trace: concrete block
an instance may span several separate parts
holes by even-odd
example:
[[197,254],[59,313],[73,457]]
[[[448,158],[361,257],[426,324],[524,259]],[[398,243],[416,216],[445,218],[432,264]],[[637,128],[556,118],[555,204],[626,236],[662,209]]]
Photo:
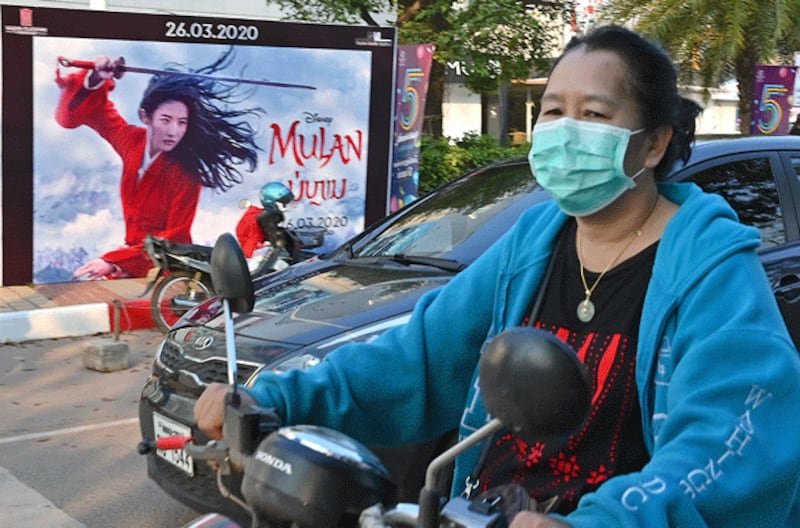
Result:
[[126,369],[130,366],[130,352],[128,343],[109,338],[107,339],[100,339],[87,342],[83,354],[83,365],[88,369],[104,372],[109,372]]

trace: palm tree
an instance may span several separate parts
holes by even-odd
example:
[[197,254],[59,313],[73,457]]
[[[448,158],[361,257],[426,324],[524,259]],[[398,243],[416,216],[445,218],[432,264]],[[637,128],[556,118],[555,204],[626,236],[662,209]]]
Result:
[[735,0],[722,2],[718,0],[607,0],[602,9],[602,20],[632,24],[635,29],[659,41],[676,61],[682,81],[695,83],[699,80],[707,87],[732,78],[738,81],[739,99],[740,133],[750,133],[751,104],[754,99],[754,80],[755,66],[761,64],[790,63],[785,55],[786,50],[800,50],[800,0]]

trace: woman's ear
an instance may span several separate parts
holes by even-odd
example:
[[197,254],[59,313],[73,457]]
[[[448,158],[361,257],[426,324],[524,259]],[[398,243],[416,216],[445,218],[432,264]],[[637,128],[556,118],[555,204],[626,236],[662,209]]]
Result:
[[140,108],[139,111],[139,116],[141,121],[146,125],[150,125],[152,122],[150,118],[144,108]]
[[659,164],[665,153],[673,134],[673,129],[669,126],[662,126],[650,132],[644,164],[648,168],[654,168]]

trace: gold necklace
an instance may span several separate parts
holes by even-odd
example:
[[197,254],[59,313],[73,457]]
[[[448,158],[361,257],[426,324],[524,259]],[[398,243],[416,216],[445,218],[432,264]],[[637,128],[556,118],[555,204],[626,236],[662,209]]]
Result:
[[642,229],[654,212],[658,200],[658,196],[650,211],[645,219],[639,227],[634,231],[625,245],[612,261],[608,263],[595,280],[591,287],[589,287],[585,277],[584,267],[582,260],[582,241],[579,235],[575,232],[578,239],[578,255],[580,275],[584,289],[585,299],[578,304],[577,311],[577,316],[580,321],[587,323],[592,320],[596,312],[595,305],[590,301],[591,296],[606,272],[613,267],[632,244],[642,233]]

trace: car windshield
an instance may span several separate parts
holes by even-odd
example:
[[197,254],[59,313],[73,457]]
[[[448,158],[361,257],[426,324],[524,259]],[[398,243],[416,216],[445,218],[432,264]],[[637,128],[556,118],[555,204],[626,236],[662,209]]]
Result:
[[513,222],[529,203],[525,198],[536,185],[527,164],[517,163],[496,166],[474,173],[434,192],[429,196],[410,206],[408,211],[395,219],[376,236],[367,239],[353,248],[353,257],[400,256],[456,258],[452,253],[492,221],[499,222],[503,225],[493,226],[482,244],[488,245]]

